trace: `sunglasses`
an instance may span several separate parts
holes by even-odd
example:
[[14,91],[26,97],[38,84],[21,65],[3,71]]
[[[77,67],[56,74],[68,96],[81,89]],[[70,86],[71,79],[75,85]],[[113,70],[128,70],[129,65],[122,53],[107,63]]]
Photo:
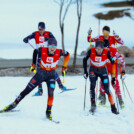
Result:
[[57,46],[52,45],[48,45],[49,48],[57,48]]
[[97,51],[103,51],[103,49],[94,49]]
[[109,35],[109,33],[103,32],[103,35]]
[[42,31],[44,29],[42,28],[43,29],[40,28],[37,30]]

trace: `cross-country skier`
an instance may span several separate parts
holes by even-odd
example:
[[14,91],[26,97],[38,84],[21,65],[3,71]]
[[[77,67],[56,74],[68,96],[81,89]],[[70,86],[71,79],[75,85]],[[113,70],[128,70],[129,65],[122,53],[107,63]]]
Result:
[[[110,49],[109,50],[110,52],[112,57],[114,57],[115,61],[114,65],[115,69],[114,75],[113,77],[112,65],[108,59],[107,63],[107,67],[108,73],[109,74],[114,78],[111,79],[111,83],[113,87],[114,88],[119,101],[119,104],[121,108],[124,108],[124,103],[122,97],[120,88],[118,78],[118,74],[117,69],[118,71],[117,67],[118,68],[117,64],[118,60],[120,63],[119,63],[121,67],[121,78],[124,79],[125,77],[125,61],[123,57],[121,55],[115,48],[111,47],[109,47],[109,42],[108,40],[104,40],[105,44],[106,47]],[[99,98],[101,100],[99,104],[101,105],[105,105],[106,101],[106,98],[104,88],[102,82],[100,82],[100,93],[101,91]]]
[[91,48],[86,54],[83,60],[84,76],[85,80],[86,79],[88,78],[87,65],[87,61],[89,58],[90,56],[90,66],[89,70],[90,86],[90,93],[91,103],[91,107],[90,112],[92,112],[94,113],[96,109],[95,94],[96,79],[97,80],[99,76],[104,86],[104,89],[108,96],[110,104],[111,104],[111,109],[112,113],[117,114],[119,114],[116,108],[112,94],[109,88],[109,80],[107,71],[106,66],[107,59],[109,59],[112,64],[114,63],[114,59],[113,58],[108,50],[109,49],[104,48],[104,42],[102,41],[97,41],[95,45],[95,47]]
[[[37,72],[30,81],[26,87],[15,100],[13,103],[5,107],[2,111],[3,112],[7,112],[15,108],[22,99],[28,94],[37,86],[44,81],[47,83],[48,95],[47,107],[46,112],[46,117],[51,120],[52,119],[51,110],[53,102],[54,97],[54,93],[56,77],[55,69],[57,68],[57,65],[60,57],[63,56],[65,57],[62,69],[62,75],[64,75],[64,77],[67,70],[67,67],[70,55],[68,52],[61,49],[57,49],[57,42],[55,38],[50,38],[48,41],[48,48],[46,47],[41,47],[38,49],[38,53],[37,53],[40,59],[40,67],[37,71]],[[36,61],[37,55],[34,55],[34,62],[32,63],[33,69],[32,71],[34,71],[36,65]]]
[[[33,32],[33,33],[22,40],[26,43],[27,43],[30,41],[28,40],[35,39],[36,46],[36,50],[35,48],[34,53],[38,53],[36,52],[38,48],[43,47],[47,47],[48,39],[51,38],[55,38],[51,32],[47,31],[45,31],[45,23],[43,22],[39,22],[38,27],[38,31]],[[66,90],[66,89],[65,85],[64,87],[59,76],[56,71],[56,80],[58,84],[60,89],[65,90]],[[36,95],[34,96],[39,96],[43,94],[42,84],[40,83],[38,87],[38,92],[34,94]],[[39,67],[40,66],[39,62],[37,62],[37,66]],[[32,68],[31,66],[30,73]],[[38,60],[40,60],[39,58]]]
[[[113,50],[112,47],[116,48],[115,47],[115,44],[118,43],[122,45],[124,44],[123,40],[116,34],[114,32],[114,36],[110,36],[109,33],[110,35],[110,27],[106,26],[104,26],[102,30],[103,34],[103,35],[98,36],[94,38],[91,38],[91,36],[92,30],[89,30],[87,40],[88,38],[88,42],[94,42],[98,40],[106,41],[105,42],[104,48],[105,47],[109,48],[110,46],[110,51],[113,51],[115,50],[117,52],[111,52],[112,56],[117,58],[117,56],[115,56],[115,54],[118,55],[119,58],[117,59],[121,62],[119,64],[123,65],[122,66],[121,76],[125,75],[125,63],[122,62],[125,62],[123,58],[115,49]],[[125,107],[124,106],[124,103],[122,98],[119,84],[118,77],[118,62],[116,59],[115,66],[115,82],[116,84],[112,87],[115,89],[119,102],[121,108]],[[104,93],[103,95],[102,92],[100,93],[99,98],[100,100],[101,98],[101,103],[99,103],[104,105],[105,103],[106,98]],[[108,66],[111,66],[107,64],[108,70],[110,74],[111,70],[110,72],[111,68]],[[99,88],[102,88],[103,91],[102,84],[100,84],[101,87]]]
[[115,47],[116,42],[117,43],[123,45],[124,44],[123,40],[119,37],[120,36],[115,33],[114,32],[114,36],[111,36],[110,33],[110,27],[106,26],[104,26],[102,30],[103,34],[104,35],[98,35],[97,37],[93,38],[91,38],[92,29],[91,31],[91,28],[88,32],[88,34],[87,38],[88,42],[92,41],[90,42],[97,42],[95,41],[100,40],[104,41],[105,39],[110,41],[108,42],[110,43],[109,46],[111,47]]

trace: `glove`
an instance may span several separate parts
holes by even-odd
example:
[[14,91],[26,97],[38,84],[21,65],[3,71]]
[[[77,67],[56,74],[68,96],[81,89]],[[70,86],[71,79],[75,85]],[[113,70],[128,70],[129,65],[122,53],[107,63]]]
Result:
[[35,69],[36,65],[34,64],[32,64],[30,68],[30,72],[35,72],[36,70]]
[[92,31],[91,27],[88,31],[88,35],[90,36],[92,32]]
[[126,78],[125,71],[126,70],[122,70],[121,75],[121,79],[124,80]]
[[114,64],[115,62],[114,58],[111,58],[110,62],[112,63],[110,64]]
[[86,79],[88,78],[88,72],[85,72],[83,77]]
[[113,34],[116,40],[117,39],[118,40],[119,39],[119,35],[116,34],[114,30],[113,33]]
[[28,43],[28,38],[27,37],[23,39],[24,44],[25,43]]
[[116,85],[116,78],[114,76],[112,79],[112,84],[115,85]]
[[65,75],[67,72],[67,67],[62,66],[62,76],[66,76]]

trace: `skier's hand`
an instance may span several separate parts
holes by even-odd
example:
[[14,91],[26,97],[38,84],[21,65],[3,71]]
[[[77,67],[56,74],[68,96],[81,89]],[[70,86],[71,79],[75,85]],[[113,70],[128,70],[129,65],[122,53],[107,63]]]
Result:
[[36,73],[35,67],[37,66],[34,64],[32,64],[30,68],[30,72],[32,72]]
[[92,31],[91,27],[88,31],[88,35],[91,36]]
[[65,75],[67,72],[67,67],[62,66],[62,76],[66,76]]
[[88,77],[88,72],[85,72],[83,76],[86,80]]
[[28,38],[27,37],[23,39],[24,44],[25,43],[28,43]]
[[112,57],[110,61],[112,65],[113,64],[115,63],[115,59],[113,58]]
[[125,71],[126,70],[122,70],[121,75],[121,79],[124,80],[126,78]]
[[114,77],[112,77],[112,84],[115,85],[116,85],[116,78]]
[[113,31],[113,34],[116,40],[120,39],[119,38],[119,35],[114,32],[116,31]]

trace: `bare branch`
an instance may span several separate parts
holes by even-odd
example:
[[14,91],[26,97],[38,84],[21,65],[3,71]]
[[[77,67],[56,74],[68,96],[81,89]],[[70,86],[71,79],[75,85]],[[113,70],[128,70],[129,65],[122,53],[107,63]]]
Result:
[[52,0],[60,6],[62,4],[58,1],[56,0]]
[[61,16],[62,18],[62,9],[63,11],[64,0],[61,0],[60,12],[59,16],[60,28],[62,27],[62,21]]
[[66,15],[68,11],[69,7],[71,4],[72,0],[70,0],[66,8],[62,21],[64,22]]

